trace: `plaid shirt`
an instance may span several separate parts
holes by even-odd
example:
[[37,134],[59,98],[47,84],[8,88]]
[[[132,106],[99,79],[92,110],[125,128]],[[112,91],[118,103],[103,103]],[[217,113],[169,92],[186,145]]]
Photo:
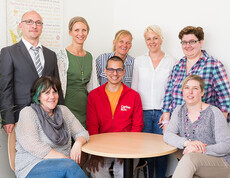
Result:
[[[106,53],[99,55],[97,59],[96,60],[96,70],[99,83],[101,85],[102,85],[109,81],[108,80],[106,74],[104,73],[104,69],[106,66],[107,60],[115,55],[115,53]],[[127,54],[127,55],[126,59],[124,63],[124,67],[126,71],[125,74],[122,79],[122,82],[126,85],[131,88],[132,77],[133,71],[134,62],[134,58]]]
[[208,53],[204,50],[202,50],[203,54],[202,56],[190,70],[187,76],[186,73],[186,64],[187,58],[183,57],[173,68],[167,87],[165,94],[163,108],[162,107],[163,112],[172,112],[177,106],[182,104],[185,102],[183,96],[181,88],[182,82],[188,75],[195,74],[201,76],[205,81],[205,89],[204,95],[202,98],[202,102],[208,103],[217,107],[223,112],[230,112],[230,86],[226,71],[225,70],[223,64],[219,61],[208,55]]

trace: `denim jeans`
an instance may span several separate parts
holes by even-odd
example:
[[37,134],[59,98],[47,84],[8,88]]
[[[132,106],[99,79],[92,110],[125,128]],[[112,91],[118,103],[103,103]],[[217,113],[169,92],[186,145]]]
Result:
[[26,177],[27,178],[42,178],[46,177],[53,178],[87,178],[86,174],[84,172],[79,166],[76,162],[70,159],[64,158],[60,158],[62,159],[46,159],[40,162],[32,168],[32,169]]
[[[143,128],[142,132],[159,134],[163,135],[162,131],[164,131],[160,128],[159,127],[158,123],[160,118],[162,114],[162,111],[160,110],[144,110],[143,113],[144,128]],[[166,173],[167,167],[168,156],[159,156],[161,157],[151,158],[147,158],[146,160],[148,163],[148,172],[149,178],[153,178],[154,174],[154,166],[155,168],[156,174],[156,178],[164,178]],[[146,168],[144,168],[144,174],[146,178]]]

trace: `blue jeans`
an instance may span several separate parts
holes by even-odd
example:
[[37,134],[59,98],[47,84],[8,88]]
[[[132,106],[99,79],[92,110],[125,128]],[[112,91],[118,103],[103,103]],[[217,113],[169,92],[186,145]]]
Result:
[[40,162],[32,168],[32,169],[26,177],[27,178],[42,178],[46,177],[53,178],[87,178],[86,174],[84,172],[79,166],[76,162],[70,159],[64,158],[60,158],[62,159],[46,159]]
[[[144,110],[143,113],[144,128],[143,128],[142,132],[159,134],[163,135],[162,131],[164,131],[160,128],[159,127],[158,123],[160,118],[162,114],[162,111],[160,110]],[[168,156],[159,156],[161,157],[151,158],[147,158],[146,160],[148,163],[148,170],[149,178],[153,178],[154,172],[154,166],[155,168],[156,174],[156,178],[164,178],[167,170],[167,166]],[[144,168],[144,173],[145,177],[147,177],[146,172],[146,168]]]

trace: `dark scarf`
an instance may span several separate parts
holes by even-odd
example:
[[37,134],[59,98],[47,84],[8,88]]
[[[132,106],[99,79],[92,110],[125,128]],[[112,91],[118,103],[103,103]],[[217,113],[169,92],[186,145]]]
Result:
[[62,146],[67,144],[69,139],[69,135],[68,133],[66,124],[63,118],[62,113],[58,105],[54,110],[54,115],[52,119],[49,114],[45,111],[43,109],[39,104],[33,103],[32,102],[31,106],[35,111],[36,112],[40,122],[42,128],[47,137],[51,140],[54,144]]

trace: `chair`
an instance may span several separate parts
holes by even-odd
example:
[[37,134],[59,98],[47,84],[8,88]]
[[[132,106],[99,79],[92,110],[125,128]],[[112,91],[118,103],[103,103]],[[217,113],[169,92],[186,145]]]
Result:
[[138,164],[135,169],[136,172],[137,170],[137,178],[139,178],[141,168],[142,168],[146,167],[147,177],[148,178],[149,178],[148,173],[148,166],[147,161],[145,161],[142,159],[141,158]]
[[15,131],[16,123],[11,133],[8,134],[8,151],[9,163],[12,170],[15,171],[15,162],[16,148],[15,150],[16,142],[16,138]]
[[176,157],[178,160],[178,161],[182,158],[183,154],[183,153],[181,149],[179,149],[174,153],[173,153]]
[[[148,174],[148,168],[147,161],[145,161],[142,159],[141,158],[138,164],[135,169],[136,172],[137,170],[137,175],[136,173],[137,177],[138,178],[139,178],[141,168],[142,168],[146,167],[147,171],[147,178],[149,177]],[[113,164],[115,163],[112,163],[111,167],[109,169],[110,174],[113,175]]]

